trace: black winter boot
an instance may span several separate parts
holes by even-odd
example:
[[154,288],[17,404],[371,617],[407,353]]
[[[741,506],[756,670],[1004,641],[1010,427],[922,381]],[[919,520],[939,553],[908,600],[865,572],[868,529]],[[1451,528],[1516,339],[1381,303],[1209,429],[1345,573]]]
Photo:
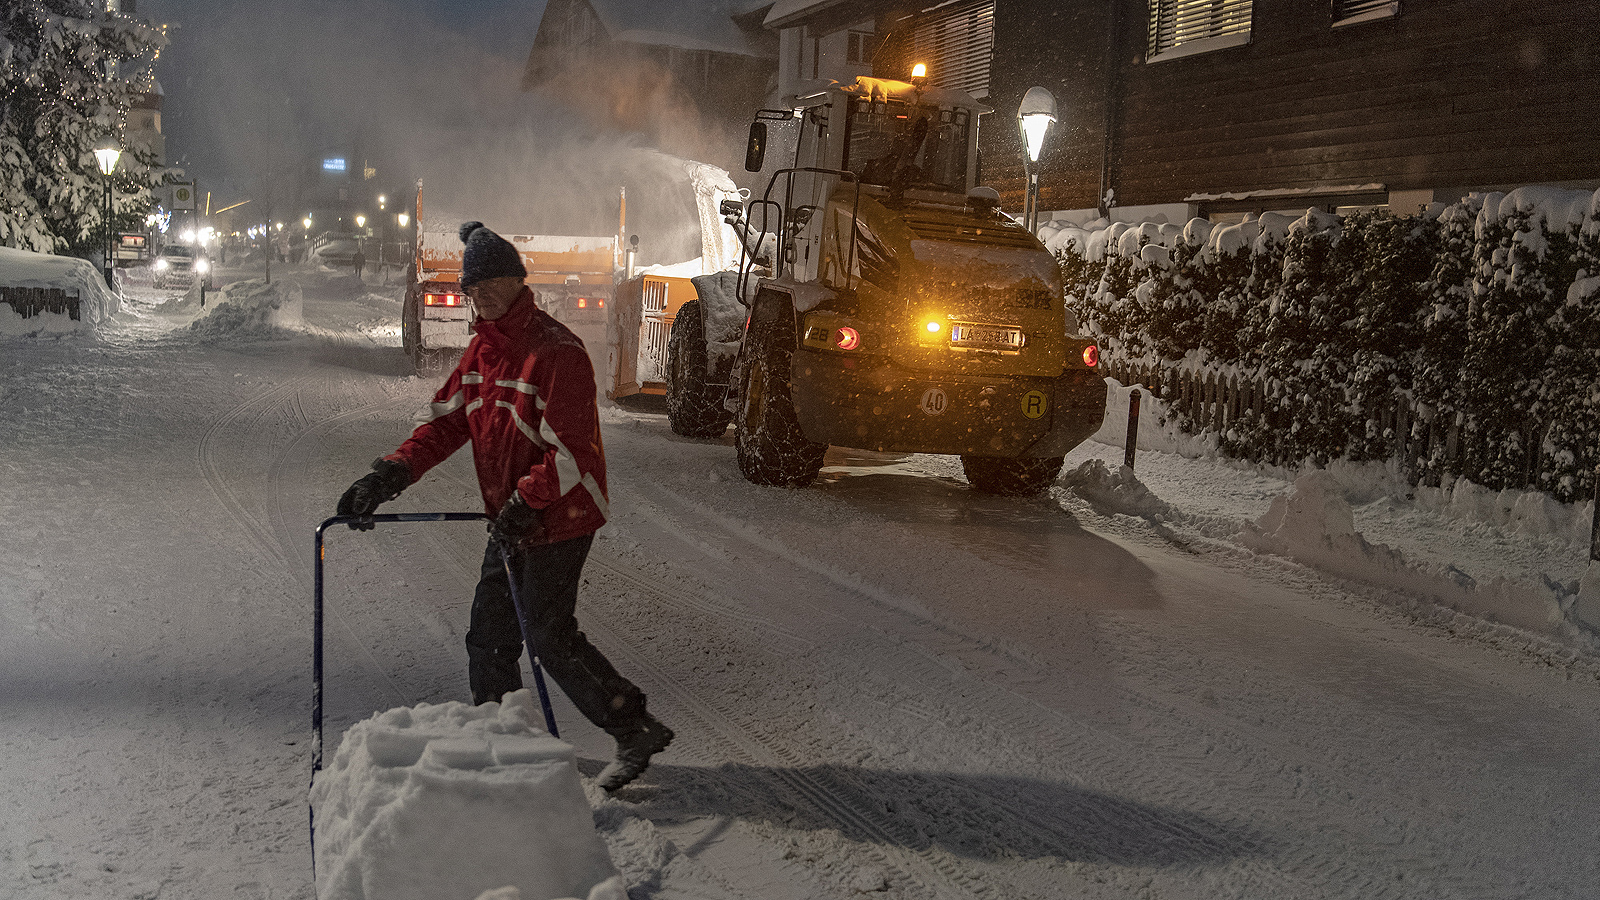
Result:
[[675,736],[671,730],[651,716],[643,727],[616,735],[617,748],[615,759],[602,770],[598,777],[598,784],[605,791],[612,792],[635,780],[645,771],[652,756],[666,748]]

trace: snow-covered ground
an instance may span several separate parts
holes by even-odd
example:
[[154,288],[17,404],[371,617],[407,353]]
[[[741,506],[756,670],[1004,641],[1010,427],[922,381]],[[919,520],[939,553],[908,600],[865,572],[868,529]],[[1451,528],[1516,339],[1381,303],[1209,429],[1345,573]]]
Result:
[[[1571,614],[1586,560],[1590,509],[1472,489],[1414,490],[1383,469],[1290,473],[1231,463],[1146,419],[1134,470],[1121,468],[1125,390],[1116,390],[1103,439],[1078,448],[1049,498],[1021,502],[971,493],[954,459],[832,450],[819,484],[799,492],[759,488],[740,479],[729,440],[683,440],[645,403],[603,409],[614,515],[592,553],[579,610],[586,632],[649,694],[651,708],[680,735],[640,782],[609,798],[591,785],[611,742],[555,697],[596,828],[633,898],[1589,897],[1600,880],[1600,819],[1589,800],[1600,788],[1600,653]],[[122,309],[93,329],[0,336],[0,761],[0,898],[310,898],[311,532],[350,481],[401,440],[433,385],[413,377],[398,347],[399,287],[325,270],[275,268],[272,290],[225,269],[227,303],[127,284]],[[463,632],[484,539],[481,525],[426,523],[328,535],[327,701],[330,760],[346,728],[383,710],[465,700]],[[385,510],[476,510],[470,463],[459,454]]]

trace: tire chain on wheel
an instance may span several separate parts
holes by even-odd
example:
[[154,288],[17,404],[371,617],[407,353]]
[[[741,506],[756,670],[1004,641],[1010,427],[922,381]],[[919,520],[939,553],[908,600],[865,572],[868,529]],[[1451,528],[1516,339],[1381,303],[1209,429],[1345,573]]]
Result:
[[807,440],[799,427],[790,391],[790,372],[793,349],[793,318],[788,309],[781,309],[775,318],[765,322],[755,315],[745,342],[738,413],[735,419],[735,442],[740,471],[749,481],[764,485],[798,487],[810,484],[819,472],[827,445]]
[[1001,458],[970,456],[961,456],[964,472],[970,484],[976,489],[984,492],[1006,496],[1033,496],[1044,492],[1058,476],[1064,461],[1064,457],[1034,458]]
[[723,404],[724,386],[708,384],[708,357],[701,301],[695,300],[683,304],[675,317],[669,336],[666,372],[666,400],[669,424],[673,432],[685,436],[702,438],[721,437],[733,415]]

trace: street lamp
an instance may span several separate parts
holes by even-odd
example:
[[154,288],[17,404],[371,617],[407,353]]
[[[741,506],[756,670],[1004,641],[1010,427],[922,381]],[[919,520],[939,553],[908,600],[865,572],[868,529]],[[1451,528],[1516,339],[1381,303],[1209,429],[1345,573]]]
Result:
[[1018,110],[1018,119],[1026,150],[1025,166],[1027,181],[1024,211],[1024,225],[1030,232],[1037,229],[1039,161],[1045,138],[1052,125],[1056,122],[1056,103],[1050,92],[1043,87],[1035,86],[1026,91]]
[[104,196],[105,266],[104,276],[108,287],[113,287],[113,238],[111,225],[112,213],[112,185],[111,176],[118,162],[121,152],[113,140],[108,138],[101,146],[94,151],[100,171],[104,177]]

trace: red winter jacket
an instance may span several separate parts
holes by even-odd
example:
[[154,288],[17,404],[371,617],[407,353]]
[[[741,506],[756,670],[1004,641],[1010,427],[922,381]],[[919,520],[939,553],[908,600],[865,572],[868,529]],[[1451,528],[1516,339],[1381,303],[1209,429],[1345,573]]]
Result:
[[496,517],[514,488],[532,508],[544,510],[545,542],[556,542],[595,532],[607,520],[607,487],[592,365],[582,342],[569,329],[537,307],[533,292],[525,287],[510,309],[498,320],[476,319],[475,334],[459,364],[420,415],[412,436],[387,458],[406,463],[414,481],[470,440],[486,513]]

